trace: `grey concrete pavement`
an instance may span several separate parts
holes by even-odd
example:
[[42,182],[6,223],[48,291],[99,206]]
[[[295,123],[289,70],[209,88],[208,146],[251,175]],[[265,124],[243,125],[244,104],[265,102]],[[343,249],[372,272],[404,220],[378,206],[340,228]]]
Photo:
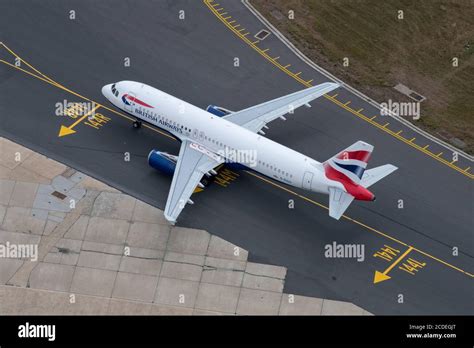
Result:
[[[38,246],[38,254],[31,258],[12,255],[0,258],[0,314],[129,314],[134,315],[157,314],[195,315],[240,314],[288,314],[292,306],[287,303],[280,313],[280,301],[284,303],[283,289],[286,272],[284,267],[247,262],[249,252],[205,231],[171,226],[161,220],[162,212],[70,168],[43,157],[0,137],[0,149],[6,149],[10,155],[0,158],[0,167],[7,179],[0,179],[3,211],[12,212],[0,217],[0,245]],[[346,303],[340,305],[342,309],[326,310],[325,314],[363,313],[359,307]],[[39,185],[52,186],[64,194],[58,198],[47,189],[38,190]],[[12,163],[9,158],[19,151],[28,155],[22,159]],[[318,306],[312,310],[305,309],[301,314],[323,314]],[[16,181],[14,174],[21,166],[25,175]],[[35,168],[29,168],[29,156],[35,156]],[[35,213],[34,204],[41,205],[41,214]],[[70,209],[71,199],[76,205]],[[46,227],[51,221],[54,227]]]

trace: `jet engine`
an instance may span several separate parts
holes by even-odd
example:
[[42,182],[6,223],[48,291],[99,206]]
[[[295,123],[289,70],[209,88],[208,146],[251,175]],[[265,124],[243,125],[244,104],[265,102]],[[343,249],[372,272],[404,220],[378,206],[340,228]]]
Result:
[[175,170],[178,157],[167,153],[158,151],[154,149],[149,153],[148,158],[148,164],[152,167],[164,173],[164,174],[172,176]]
[[[173,155],[153,149],[150,152],[148,156],[148,164],[153,168],[158,170],[166,175],[173,176],[174,172],[176,168],[176,164],[178,160],[178,156]],[[218,174],[212,170],[202,178],[198,186],[202,188],[209,185],[213,180],[213,175]]]

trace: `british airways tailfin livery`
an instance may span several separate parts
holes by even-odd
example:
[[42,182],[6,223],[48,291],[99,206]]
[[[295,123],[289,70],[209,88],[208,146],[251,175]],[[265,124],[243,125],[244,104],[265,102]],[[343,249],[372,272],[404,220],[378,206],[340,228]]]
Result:
[[204,110],[157,89],[142,83],[130,81],[122,81],[102,87],[102,93],[112,104],[135,118],[134,127],[138,128],[143,121],[167,131],[182,142],[178,156],[154,150],[149,153],[148,160],[151,166],[173,176],[170,190],[164,212],[165,218],[174,225],[185,204],[194,204],[190,198],[196,187],[203,187],[203,179],[216,174],[215,168],[224,163],[229,163],[255,171],[282,183],[314,192],[329,194],[329,215],[336,219],[340,218],[353,200],[374,201],[376,196],[367,188],[398,168],[389,164],[366,170],[368,161],[373,150],[373,146],[362,141],[358,141],[333,157],[322,163],[271,140],[265,137],[264,129],[268,129],[267,124],[278,118],[285,120],[284,115],[301,106],[311,107],[309,102],[339,87],[337,83],[324,83],[236,112],[212,105]]

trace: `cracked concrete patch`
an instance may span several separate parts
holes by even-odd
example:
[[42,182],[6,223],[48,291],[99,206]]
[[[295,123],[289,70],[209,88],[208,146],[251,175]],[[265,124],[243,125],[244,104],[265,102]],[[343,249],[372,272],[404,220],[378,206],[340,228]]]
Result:
[[236,287],[214,284],[201,283],[197,297],[196,308],[205,310],[228,313],[235,313],[237,308],[237,304],[239,300],[240,288]]
[[2,150],[0,153],[0,163],[4,166],[10,169],[14,169],[16,167],[21,164],[21,162],[25,160],[34,152],[22,146],[15,143],[4,138],[0,138],[0,147]]
[[15,181],[11,180],[7,180],[1,179],[0,182],[0,204],[7,205],[8,205],[14,189],[15,185]]
[[44,262],[65,264],[68,265],[76,265],[78,261],[82,242],[77,240],[69,239],[60,239],[57,243],[55,247],[44,257]]
[[132,222],[130,226],[130,230],[128,234],[127,240],[127,244],[132,247],[138,247],[152,249],[159,249],[163,250],[167,248],[166,247],[170,232],[170,226],[166,225],[145,223],[143,222]]
[[74,266],[45,263],[39,263],[33,270],[29,278],[29,287],[41,289],[61,291],[68,291],[71,283],[74,271]]
[[14,188],[13,192],[11,196],[9,204],[13,206],[23,207],[27,208],[31,208],[33,205],[33,201],[36,195],[37,190],[39,185],[37,183],[23,182],[19,182],[17,181]]
[[137,201],[133,213],[133,221],[137,221],[149,223],[163,224],[168,226],[169,224],[162,214],[160,210],[148,204],[141,201]]
[[70,291],[73,293],[77,293],[105,297],[110,297],[112,293],[115,279],[117,272],[106,270],[90,268],[76,267]]
[[207,253],[207,255],[212,257],[236,260],[246,261],[248,257],[248,251],[245,250],[219,237],[212,235],[210,241]]
[[205,256],[201,255],[196,255],[179,253],[175,252],[167,251],[165,255],[165,261],[176,262],[185,263],[193,265],[203,266],[205,261]]
[[111,297],[117,298],[121,298],[149,302],[153,300],[158,281],[158,277],[138,274],[119,272],[117,276],[113,293]]
[[70,229],[66,232],[65,237],[67,238],[79,240],[83,240],[85,235],[86,231],[89,221],[89,216],[83,215],[81,215],[76,221]]
[[38,244],[41,238],[41,237],[36,235],[18,232],[14,232],[2,230],[0,230],[0,243],[3,244],[7,242],[18,244]]
[[242,288],[236,313],[243,315],[277,315],[279,312],[279,308],[281,300],[282,295],[281,293],[251,289]]
[[105,192],[101,192],[93,206],[92,214],[91,215],[95,217],[105,217],[115,219],[131,220],[136,199],[124,194],[120,193]]
[[201,278],[202,266],[194,265],[185,263],[177,262],[171,262],[165,261],[162,266],[161,275],[167,277],[195,281],[199,281]]
[[139,258],[128,256],[123,256],[120,266],[119,271],[124,272],[140,274],[148,275],[157,276],[159,275],[162,267],[162,260],[158,259],[147,259]]
[[45,156],[35,153],[33,153],[23,161],[21,165],[22,167],[50,180],[64,172],[66,166],[62,164],[45,157]]
[[242,285],[243,271],[233,270],[229,269],[225,269],[205,268],[203,271],[201,281],[206,283],[210,283],[224,285],[233,286],[238,287]]
[[18,259],[14,259],[6,258],[1,260],[0,265],[0,284],[3,285],[7,283],[9,279],[13,276],[22,265],[24,261]]
[[199,285],[199,282],[192,281],[179,279],[175,279],[163,277],[160,277],[157,288],[154,302],[159,304],[163,304],[193,308],[195,303],[197,293]]
[[118,271],[120,264],[121,260],[121,256],[119,255],[103,254],[105,253],[86,251],[81,251],[79,257],[78,264],[76,265],[83,267],[103,269],[107,270]]
[[111,254],[122,255],[124,251],[124,247],[121,245],[103,243],[91,242],[84,240],[82,246],[82,250],[89,251],[93,251]]
[[90,218],[88,226],[86,233],[85,239],[89,241],[110,244],[121,244],[125,239],[127,235],[130,224],[127,221],[101,217],[94,216]]
[[209,244],[210,236],[208,232],[202,230],[185,228],[179,227],[174,227],[171,229],[170,236],[168,242],[168,250],[176,252],[187,253],[192,254],[205,255]]
[[31,234],[42,235],[45,224],[45,220],[35,218],[31,213],[31,209],[22,207],[15,207],[11,206],[7,208],[7,211],[2,225],[2,229],[9,231],[17,232],[21,232]]

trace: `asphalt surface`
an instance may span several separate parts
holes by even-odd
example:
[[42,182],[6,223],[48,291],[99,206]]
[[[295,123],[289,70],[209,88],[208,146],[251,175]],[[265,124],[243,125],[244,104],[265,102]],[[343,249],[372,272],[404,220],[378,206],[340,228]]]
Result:
[[[214,184],[192,197],[195,204],[184,208],[177,225],[204,229],[248,250],[250,260],[285,266],[289,269],[284,292],[353,302],[374,314],[474,314],[473,279],[473,185],[471,179],[364,122],[327,99],[322,98],[312,103],[312,109],[299,109],[286,122],[274,121],[266,136],[321,161],[360,139],[376,146],[369,167],[390,163],[399,167],[398,171],[372,187],[377,199],[375,203],[356,202],[347,210],[348,219],[334,220],[328,217],[327,209],[244,172],[226,187]],[[102,85],[126,79],[142,81],[201,107],[213,104],[236,110],[301,89],[301,85],[266,61],[222,24],[202,1],[90,1],[12,1],[0,15],[0,40],[40,71],[71,90],[107,106],[107,102],[100,92]],[[57,136],[60,125],[73,124],[72,118],[55,116],[55,104],[64,100],[83,101],[77,96],[4,64],[0,64],[0,134],[71,166],[162,209],[165,204],[171,180],[147,166],[146,156],[152,148],[177,154],[180,143],[146,128],[133,130],[129,121],[103,108],[97,110],[112,119],[98,130],[83,124],[76,126],[77,133],[61,138]],[[383,271],[392,264],[372,255],[385,245],[400,250],[394,261],[411,246],[416,247],[389,272],[392,279],[373,285],[374,270]],[[365,260],[325,258],[324,246],[333,242],[365,245]],[[263,27],[239,2],[228,3],[253,34]],[[325,79],[308,69],[276,40],[268,39],[268,44],[285,54],[288,61],[308,71],[306,76],[318,82]],[[426,265],[412,275],[399,268],[409,257]],[[288,188],[296,193],[327,206],[327,197]],[[13,56],[0,46],[0,58],[14,64]],[[124,57],[130,57],[131,67],[124,67]],[[295,209],[288,209],[289,199],[295,200]],[[76,20],[69,19],[69,10],[75,10]],[[453,256],[452,247],[459,247],[459,256]],[[180,10],[185,10],[185,20],[178,19]],[[124,161],[125,152],[131,153],[131,161]],[[239,57],[240,67],[234,67],[234,57]],[[368,109],[363,101],[354,100]],[[398,208],[400,198],[404,207]]]

